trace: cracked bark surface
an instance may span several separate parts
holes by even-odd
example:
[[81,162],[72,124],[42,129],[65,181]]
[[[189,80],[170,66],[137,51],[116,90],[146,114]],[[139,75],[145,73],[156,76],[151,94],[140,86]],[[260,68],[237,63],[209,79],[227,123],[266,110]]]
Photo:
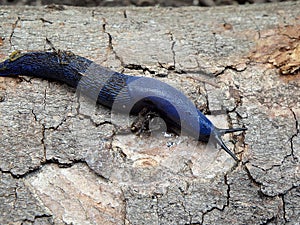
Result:
[[[46,37],[52,42],[56,49],[70,50],[105,66],[128,74],[155,77],[183,91],[197,106],[207,114],[217,127],[238,127],[244,125],[248,128],[248,132],[225,137],[226,144],[234,151],[242,161],[237,164],[224,152],[204,143],[199,143],[188,137],[165,136],[158,132],[153,132],[149,137],[118,133],[118,127],[126,127],[129,119],[124,115],[118,115],[81,97],[77,97],[76,90],[57,82],[25,77],[0,79],[0,224],[295,224],[299,223],[300,181],[300,155],[299,120],[300,116],[298,59],[296,54],[300,43],[300,2],[218,8],[78,8],[66,7],[62,10],[44,7],[40,8],[4,7],[0,8],[0,58],[4,59],[14,50],[47,50]],[[281,75],[283,71],[294,73],[286,76]]]

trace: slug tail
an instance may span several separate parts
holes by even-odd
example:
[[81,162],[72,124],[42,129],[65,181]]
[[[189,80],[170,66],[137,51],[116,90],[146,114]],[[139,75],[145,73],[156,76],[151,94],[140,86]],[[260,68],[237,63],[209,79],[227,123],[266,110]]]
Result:
[[223,129],[219,129],[215,128],[215,130],[213,132],[213,137],[216,143],[220,145],[222,149],[226,151],[235,161],[239,161],[239,160],[235,154],[230,150],[228,148],[223,141],[221,137],[223,134],[236,132],[240,131],[244,131],[248,129],[246,128],[239,128]]

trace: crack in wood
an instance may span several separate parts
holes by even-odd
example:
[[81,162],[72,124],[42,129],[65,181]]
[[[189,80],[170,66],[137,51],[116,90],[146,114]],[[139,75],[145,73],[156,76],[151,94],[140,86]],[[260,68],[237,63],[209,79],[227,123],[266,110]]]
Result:
[[21,19],[19,16],[16,21],[15,21],[13,25],[12,23],[12,30],[9,37],[9,41],[11,48],[13,46],[12,39],[15,32],[15,30],[18,24],[21,20]]

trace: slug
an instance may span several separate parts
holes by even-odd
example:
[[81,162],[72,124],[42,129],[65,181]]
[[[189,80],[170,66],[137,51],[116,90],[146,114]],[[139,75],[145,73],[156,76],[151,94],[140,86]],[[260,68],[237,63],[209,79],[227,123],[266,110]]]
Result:
[[234,160],[239,161],[234,153],[229,150],[220,137],[224,134],[240,131],[244,131],[248,128],[242,128],[220,129],[214,126],[210,120],[196,108],[194,104],[181,92],[173,87],[165,83],[153,78],[140,77],[127,75],[112,71],[95,63],[88,59],[74,54],[68,51],[48,52],[34,52],[22,53],[17,51],[11,54],[8,59],[0,63],[0,77],[22,75],[48,79],[62,82],[81,91],[85,95],[95,100],[100,104],[118,112],[126,113],[137,114],[144,108],[159,115],[166,123],[168,129],[178,134],[184,133],[193,137],[199,141],[208,142],[209,139],[220,145]]

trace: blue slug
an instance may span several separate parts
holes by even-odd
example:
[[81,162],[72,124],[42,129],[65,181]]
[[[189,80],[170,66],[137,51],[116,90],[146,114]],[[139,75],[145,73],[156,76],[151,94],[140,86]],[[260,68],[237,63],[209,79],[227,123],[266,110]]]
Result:
[[62,82],[67,84],[72,87],[77,88],[80,92],[93,99],[98,103],[118,112],[136,114],[145,108],[149,111],[157,113],[166,122],[168,129],[178,134],[185,133],[195,138],[200,141],[208,142],[209,139],[220,145],[226,152],[232,156],[234,160],[239,161],[234,153],[230,151],[221,139],[222,134],[246,130],[247,128],[220,129],[215,127],[194,105],[183,93],[169,85],[156,79],[136,76],[131,76],[109,70],[85,58],[66,51],[50,52],[35,52],[21,53],[17,51],[11,54],[10,58],[0,63],[0,76],[9,76],[22,75],[48,79]]

